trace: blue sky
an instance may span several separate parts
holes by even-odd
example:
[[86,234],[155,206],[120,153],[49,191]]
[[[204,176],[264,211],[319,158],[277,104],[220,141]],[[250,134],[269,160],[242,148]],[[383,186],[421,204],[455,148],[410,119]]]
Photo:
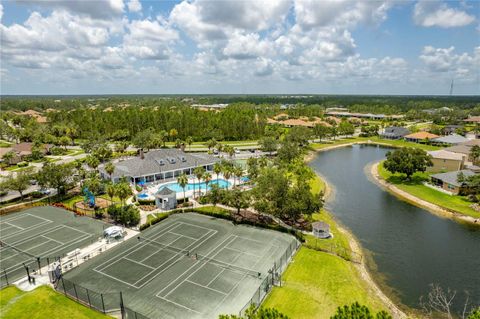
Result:
[[63,0],[19,0],[1,2],[1,48],[1,94],[208,94],[212,93],[303,94],[447,94],[454,79],[454,94],[480,94],[480,1],[399,1],[395,0],[361,1],[334,0],[206,1],[198,0],[178,1],[104,0],[73,1]]

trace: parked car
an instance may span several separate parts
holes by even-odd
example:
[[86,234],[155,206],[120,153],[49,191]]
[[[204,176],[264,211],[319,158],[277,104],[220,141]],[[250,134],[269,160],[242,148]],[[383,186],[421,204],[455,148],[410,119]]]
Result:
[[51,194],[51,190],[47,189],[40,189],[39,192],[45,195],[47,195]]
[[237,148],[235,148],[234,151],[237,155],[238,154],[240,153],[240,150]]

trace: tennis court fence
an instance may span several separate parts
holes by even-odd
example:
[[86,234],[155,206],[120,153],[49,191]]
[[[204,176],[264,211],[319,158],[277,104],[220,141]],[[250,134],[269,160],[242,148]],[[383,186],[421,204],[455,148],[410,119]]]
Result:
[[[66,296],[91,308],[106,314],[113,314],[111,313],[121,314],[121,319],[152,319],[146,315],[140,313],[125,306],[125,301],[122,292],[106,293],[100,293],[84,287],[62,277],[56,284],[56,290],[66,295]],[[240,311],[239,314],[241,316],[245,315],[246,311],[251,308],[257,309],[273,286],[281,286],[281,273],[284,271],[292,257],[294,256],[301,244],[297,239],[290,244],[282,255],[274,263],[273,267],[268,272],[266,277],[262,281],[259,287],[251,298]]]
[[246,315],[247,310],[252,309],[256,310],[261,304],[268,293],[269,293],[273,286],[281,286],[282,284],[281,275],[287,266],[292,257],[295,255],[301,245],[301,244],[297,239],[290,244],[282,255],[275,261],[273,266],[256,291],[252,297],[239,312],[240,317]]

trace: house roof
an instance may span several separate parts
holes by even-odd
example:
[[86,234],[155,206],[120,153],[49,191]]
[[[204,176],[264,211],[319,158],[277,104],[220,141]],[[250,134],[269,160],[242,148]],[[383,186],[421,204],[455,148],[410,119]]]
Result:
[[10,147],[6,147],[8,148],[0,148],[0,159],[7,153],[13,150],[12,149],[11,147]]
[[176,194],[174,191],[167,187],[164,187],[162,188],[156,192],[155,196],[168,196],[173,194],[177,195]]
[[424,140],[427,139],[434,139],[439,137],[439,136],[428,132],[422,131],[423,132],[418,132],[410,134],[405,136],[405,138],[412,139]]
[[450,184],[454,186],[460,186],[463,184],[459,182],[458,181],[458,177],[459,173],[464,173],[462,174],[466,177],[472,176],[477,174],[470,170],[461,170],[459,171],[454,171],[450,172],[431,175],[431,178],[437,179],[442,181],[442,182]]
[[329,224],[325,223],[326,222],[318,221],[320,222],[316,222],[312,223],[312,228],[315,230],[319,230],[328,231],[330,228]]
[[461,143],[444,149],[447,151],[464,154],[469,155],[470,153],[471,148],[475,145],[476,145],[480,146],[480,141],[479,139],[476,139],[472,140],[468,140],[467,142]]
[[469,122],[480,122],[480,116],[474,116],[470,117],[466,119],[465,119],[462,121]]
[[462,160],[463,160],[465,155],[449,151],[445,150],[438,150],[434,151],[426,152],[434,158],[437,159],[457,160],[461,161]]
[[462,136],[457,134],[452,134],[450,135],[444,136],[433,139],[434,142],[449,144],[458,144],[466,142],[470,141],[469,140]]
[[[177,149],[162,149],[158,150],[153,150],[145,154],[143,159],[137,157],[123,161],[118,162],[114,164],[115,168],[113,173],[113,177],[120,177],[124,176],[137,177],[156,174],[158,173],[172,171],[189,168],[208,165],[218,162],[220,159],[204,153],[194,153],[196,154],[186,153]],[[99,168],[101,172],[106,173],[102,164]]]
[[388,136],[404,136],[410,133],[410,131],[404,127],[390,126],[391,127],[387,127],[384,129],[384,133],[381,135]]

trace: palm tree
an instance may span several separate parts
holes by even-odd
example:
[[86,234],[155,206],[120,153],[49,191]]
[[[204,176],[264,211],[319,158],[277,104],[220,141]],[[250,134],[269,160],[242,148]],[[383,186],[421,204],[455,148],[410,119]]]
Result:
[[227,181],[227,191],[228,189],[228,181],[230,178],[232,173],[232,169],[230,165],[226,166],[224,166],[223,169],[223,175]]
[[224,147],[224,150],[229,154],[230,160],[235,153],[235,150],[233,146],[229,145],[228,145]]
[[107,162],[109,163],[106,163],[104,168],[105,168],[106,173],[109,175],[111,181],[112,179],[112,175],[115,169],[115,167],[112,162]]
[[202,166],[198,167],[194,169],[194,173],[197,178],[199,182],[199,193],[201,190],[200,183],[203,176],[205,172],[205,170]]
[[11,160],[15,157],[16,154],[12,151],[8,151],[10,152],[5,153],[2,158],[9,166],[11,164]]
[[191,146],[193,142],[193,138],[190,136],[188,136],[185,141],[189,146],[189,150],[191,150]]
[[471,159],[474,165],[477,161],[480,157],[480,146],[476,145],[474,145],[471,149],[469,154]]
[[203,175],[204,182],[205,180],[206,188],[206,195],[208,192],[208,185],[212,178],[211,174],[207,172]]
[[219,162],[218,162],[214,164],[213,170],[217,177],[216,180],[218,185],[219,175],[222,172],[223,168],[221,163]]
[[[232,171],[234,175],[234,176],[239,179],[239,183],[240,181],[240,179],[243,175],[243,170],[241,166],[239,165],[235,165]],[[235,178],[234,179],[234,187],[235,185]]]
[[185,187],[187,186],[188,182],[188,178],[186,174],[184,173],[177,178],[177,183],[182,187],[183,191],[183,198],[185,204],[186,195],[185,197]]
[[112,203],[113,203],[113,199],[116,193],[116,188],[114,184],[113,183],[109,183],[106,187],[106,189],[105,189],[107,194],[110,198]]
[[206,144],[206,147],[207,145],[209,152],[211,149],[211,148],[215,147],[217,145],[217,141],[213,138],[209,140],[208,140]]
[[121,183],[116,184],[116,193],[122,202],[123,206],[125,206],[125,201],[128,196],[132,194],[132,191],[129,184],[125,182],[121,182]]

